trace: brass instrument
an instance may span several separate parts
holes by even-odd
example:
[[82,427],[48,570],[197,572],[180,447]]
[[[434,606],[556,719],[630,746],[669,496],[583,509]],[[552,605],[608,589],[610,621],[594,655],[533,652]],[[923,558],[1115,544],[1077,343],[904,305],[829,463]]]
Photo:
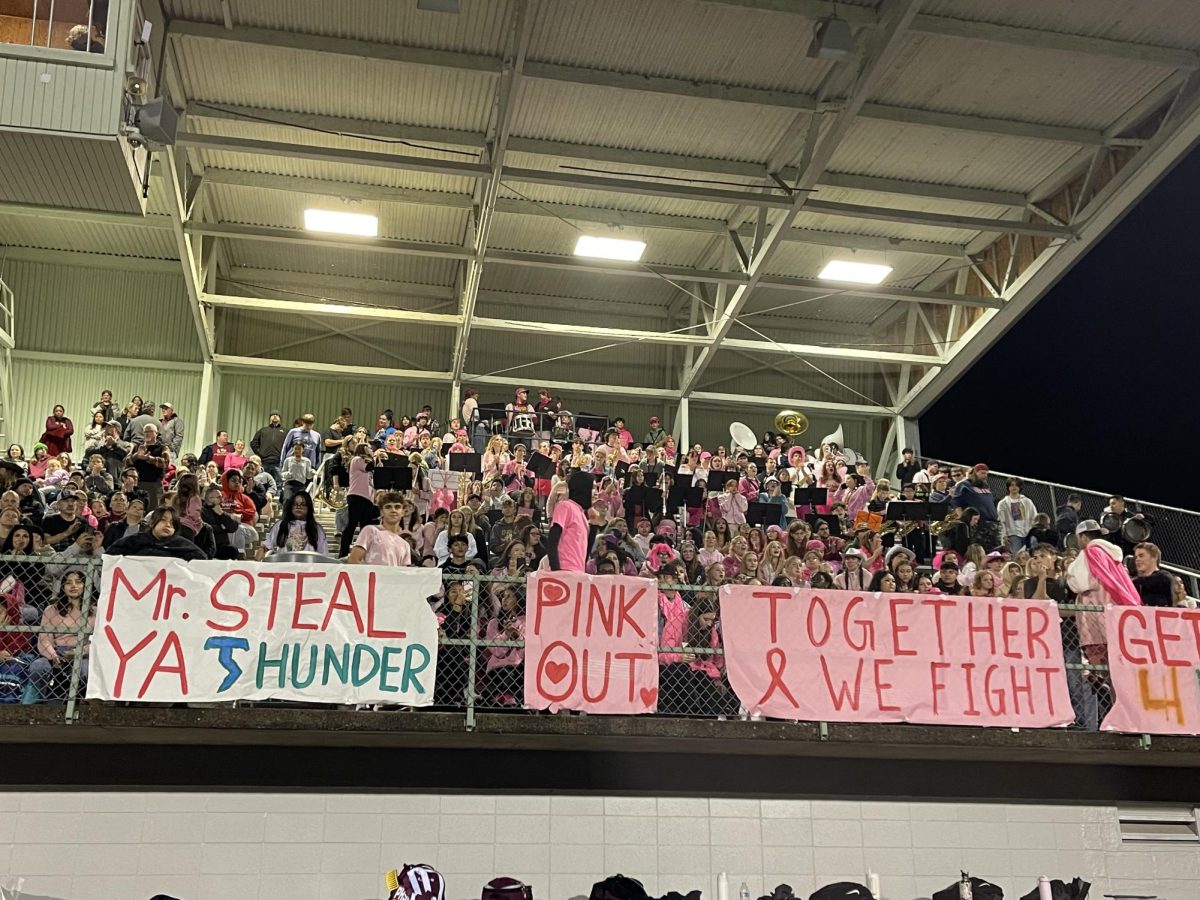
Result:
[[785,409],[777,413],[774,420],[774,425],[777,432],[790,436],[795,436],[803,433],[809,428],[809,422],[806,415],[794,410]]
[[960,513],[957,509],[952,511],[942,520],[931,523],[928,527],[930,535],[936,537],[940,535],[959,521]]
[[913,531],[920,527],[920,523],[913,521],[906,521],[902,523],[893,520],[889,520],[884,523],[879,532],[880,537],[887,535],[893,534],[898,538],[903,538]]
[[338,511],[346,507],[347,503],[346,496],[346,489],[339,486],[331,489],[328,494],[326,505],[334,511]]
[[462,507],[466,505],[469,494],[470,484],[472,480],[472,473],[468,471],[464,471],[460,473],[457,494],[458,507]]

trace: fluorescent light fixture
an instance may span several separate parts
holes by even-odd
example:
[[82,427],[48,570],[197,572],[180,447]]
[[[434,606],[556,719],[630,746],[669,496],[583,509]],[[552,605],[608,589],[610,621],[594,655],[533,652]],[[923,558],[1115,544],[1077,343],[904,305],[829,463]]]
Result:
[[646,245],[643,241],[581,235],[578,240],[574,250],[575,256],[627,261],[639,261],[643,255]]
[[378,237],[378,217],[373,215],[315,209],[306,209],[304,215],[305,229],[313,231],[369,237]]
[[841,260],[831,260],[819,274],[819,278],[826,280],[867,284],[879,284],[893,271],[892,266]]

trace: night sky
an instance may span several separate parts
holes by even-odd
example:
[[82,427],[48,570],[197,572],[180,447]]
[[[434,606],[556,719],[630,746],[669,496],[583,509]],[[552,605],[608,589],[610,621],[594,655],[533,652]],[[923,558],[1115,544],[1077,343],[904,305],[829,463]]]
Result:
[[1200,509],[1200,487],[1189,479],[1200,440],[1200,401],[1196,374],[1200,360],[1200,319],[1194,311],[1200,277],[1200,249],[1194,235],[1200,216],[1200,151],[1198,147],[1167,176],[920,419],[921,444],[924,455],[967,463],[986,460],[993,469],[1195,510]]

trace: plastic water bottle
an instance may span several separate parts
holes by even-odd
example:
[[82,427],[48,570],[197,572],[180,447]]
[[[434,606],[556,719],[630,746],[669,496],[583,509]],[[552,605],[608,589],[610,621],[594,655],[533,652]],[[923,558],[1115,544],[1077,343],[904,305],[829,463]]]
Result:
[[747,883],[742,881],[739,891],[739,900],[750,900],[750,891]]

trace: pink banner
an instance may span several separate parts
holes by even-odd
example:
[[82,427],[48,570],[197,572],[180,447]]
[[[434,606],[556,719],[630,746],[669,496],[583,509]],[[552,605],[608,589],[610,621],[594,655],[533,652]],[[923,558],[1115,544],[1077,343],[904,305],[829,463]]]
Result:
[[658,629],[657,589],[653,580],[623,576],[592,576],[576,572],[542,572],[531,574],[527,582],[526,648],[524,678],[524,695],[526,708],[557,710],[564,709],[607,714],[636,714],[656,712],[659,678],[657,659]]
[[720,609],[729,681],[744,706],[752,712],[786,720],[860,722],[899,722],[1016,727],[1063,726],[1075,720],[1066,684],[1059,615],[1053,601],[1010,600],[932,595],[881,594],[727,585],[720,591]]
[[1200,666],[1200,610],[1168,608],[1114,606],[1105,611],[1110,673],[1115,695],[1115,704],[1103,722],[1102,730],[1162,734],[1200,734],[1200,688],[1197,677]]

